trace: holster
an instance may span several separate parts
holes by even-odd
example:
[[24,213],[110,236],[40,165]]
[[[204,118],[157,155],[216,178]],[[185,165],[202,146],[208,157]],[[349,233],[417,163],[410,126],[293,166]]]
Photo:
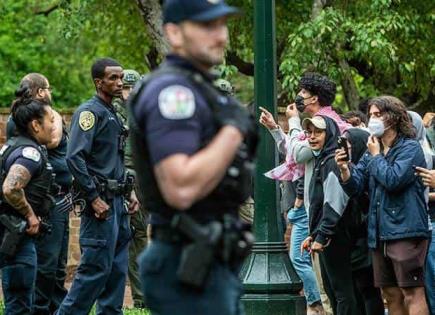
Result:
[[246,229],[241,229],[241,224],[234,218],[230,215],[225,215],[223,222],[217,221],[213,221],[205,225],[199,224],[189,216],[185,214],[179,214],[174,217],[171,224],[173,228],[185,238],[189,240],[183,247],[180,262],[177,271],[177,278],[183,283],[199,290],[204,288],[209,272],[214,262],[218,260],[230,266],[238,266],[248,256],[254,242],[253,235]]

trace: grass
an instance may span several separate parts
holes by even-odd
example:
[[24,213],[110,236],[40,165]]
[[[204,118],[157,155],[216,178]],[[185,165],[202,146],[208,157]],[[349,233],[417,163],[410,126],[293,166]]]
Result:
[[[125,308],[127,309],[124,309],[124,315],[151,315],[151,314],[148,310],[144,309],[129,308]],[[0,315],[3,315],[4,313],[4,305],[3,301],[0,301]],[[95,307],[91,310],[90,315],[95,315]]]

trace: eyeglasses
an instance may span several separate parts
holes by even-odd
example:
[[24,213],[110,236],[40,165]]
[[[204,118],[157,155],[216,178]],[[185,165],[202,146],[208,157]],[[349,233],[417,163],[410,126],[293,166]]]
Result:
[[324,131],[325,130],[318,129],[314,129],[310,131],[309,130],[305,130],[304,133],[306,137],[310,137],[313,133],[315,137],[316,136],[320,136]]
[[52,87],[43,87],[45,88],[41,88],[47,90],[50,92],[52,92],[53,88],[52,90]]

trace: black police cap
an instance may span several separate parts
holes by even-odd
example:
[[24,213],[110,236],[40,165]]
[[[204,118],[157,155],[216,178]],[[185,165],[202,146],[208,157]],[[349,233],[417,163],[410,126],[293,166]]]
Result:
[[165,0],[163,6],[163,23],[179,23],[186,20],[202,22],[210,21],[224,16],[233,15],[240,12],[237,8],[227,5],[224,0]]

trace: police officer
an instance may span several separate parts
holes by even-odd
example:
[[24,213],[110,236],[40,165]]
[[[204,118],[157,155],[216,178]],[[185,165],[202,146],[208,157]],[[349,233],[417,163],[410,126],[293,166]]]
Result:
[[[219,252],[226,252],[226,247],[214,250],[218,239],[220,222],[236,220],[238,207],[249,194],[250,163],[255,147],[255,124],[247,112],[235,99],[223,95],[213,85],[214,77],[209,73],[210,67],[222,63],[228,38],[226,22],[228,16],[237,13],[237,9],[229,6],[222,1],[198,0],[168,0],[163,4],[164,30],[172,50],[163,65],[135,88],[130,99],[130,129],[134,162],[138,179],[147,209],[151,212],[152,241],[139,259],[141,276],[146,304],[153,314],[167,315],[202,314],[242,314],[240,303],[241,287],[236,270],[240,260],[233,264],[223,257],[217,257]],[[208,231],[203,239],[207,246],[197,251],[193,250],[198,243],[198,231]],[[223,235],[228,235],[234,230],[227,230]],[[191,265],[185,263],[192,258]]]
[[[50,211],[49,222],[52,227],[50,232],[36,239],[35,243],[37,254],[37,273],[35,289],[34,310],[33,315],[51,314],[57,309],[67,292],[64,286],[66,275],[66,268],[68,252],[69,224],[69,211],[72,206],[72,200],[70,192],[72,177],[66,164],[67,133],[61,115],[52,109],[54,117],[54,129],[51,140],[47,145],[48,160],[52,166],[55,177],[55,184],[52,193],[55,200],[55,205]],[[47,78],[39,73],[29,73],[23,77],[15,94],[17,99],[31,99],[40,100],[52,104],[51,86]],[[10,115],[7,125],[7,139],[17,134],[16,125]]]
[[[144,308],[145,306],[143,302],[144,300],[138,271],[137,258],[140,252],[144,249],[147,244],[147,230],[148,214],[145,208],[141,206],[138,212],[130,216],[130,226],[134,232],[129,247],[129,253],[128,274],[131,290],[134,306],[136,308]],[[127,128],[128,126],[127,120],[126,101],[136,82],[141,78],[139,74],[136,70],[124,69],[122,98],[117,98],[112,102],[117,112],[118,116]],[[131,149],[130,142],[127,142],[125,150],[125,167],[130,174],[134,174],[133,167],[133,163],[131,155]],[[138,199],[141,201],[140,195],[137,194]]]
[[[57,314],[66,314],[83,315],[88,314],[96,301],[97,314],[122,314],[122,310],[128,259],[128,243],[130,236],[126,209],[124,205],[125,185],[124,158],[124,146],[126,134],[122,123],[118,118],[112,105],[113,97],[121,97],[123,70],[118,61],[108,58],[97,59],[91,68],[92,76],[96,89],[96,95],[78,107],[72,118],[70,139],[67,150],[67,163],[83,196],[87,203],[81,218],[80,237],[81,258],[70,290],[58,309]],[[131,211],[137,210],[137,200],[133,197],[129,205]]]
[[54,114],[48,103],[25,98],[19,98],[12,104],[12,117],[16,124],[18,136],[9,139],[0,151],[0,166],[2,174],[2,196],[0,210],[0,233],[1,237],[0,256],[0,264],[2,268],[2,284],[5,301],[5,314],[31,314],[36,274],[36,253],[33,237],[39,233],[41,218],[46,218],[52,205],[49,193],[52,179],[52,169],[48,161],[45,148],[41,146],[48,144],[51,140],[54,129]]

